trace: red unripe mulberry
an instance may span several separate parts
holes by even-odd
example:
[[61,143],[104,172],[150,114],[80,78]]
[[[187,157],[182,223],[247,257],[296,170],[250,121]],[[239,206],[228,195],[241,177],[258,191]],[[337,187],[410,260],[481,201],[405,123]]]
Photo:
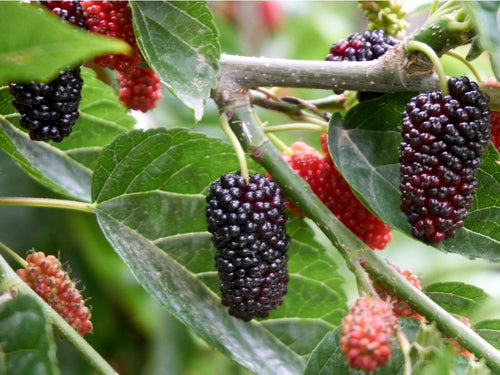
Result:
[[82,1],[81,4],[85,14],[86,24],[91,32],[123,40],[129,44],[132,48],[132,53],[128,55],[120,54],[112,54],[97,57],[93,60],[99,66],[123,72],[132,68],[139,64],[142,58],[136,41],[132,23],[132,13],[127,1]]
[[[371,249],[383,249],[392,238],[390,227],[381,221],[374,215],[358,200],[345,180],[335,166],[328,151],[327,140],[327,135],[323,134],[320,138],[324,155],[303,142],[297,142],[291,145],[289,152],[284,153],[283,157],[290,165],[311,187],[313,191],[335,216],[359,238],[365,242]],[[288,206],[295,212],[300,214],[300,210],[292,205]]]
[[366,371],[373,371],[386,363],[391,354],[392,337],[397,320],[393,313],[389,304],[381,300],[368,296],[363,296],[358,299],[344,319],[341,326],[342,335],[340,339],[341,351],[344,355],[349,366],[356,369],[360,368]]
[[27,264],[24,269],[18,269],[16,272],[20,278],[24,281],[78,332],[81,336],[92,331],[91,315],[90,310],[86,307],[81,295],[74,284],[69,277],[68,273],[63,270],[60,261],[52,255],[47,256],[42,252],[35,252],[26,257]]
[[157,102],[161,97],[161,81],[154,71],[150,69],[138,67],[132,69],[123,73],[117,73],[117,79],[119,86],[119,98],[123,105],[128,108],[145,112],[156,107]]

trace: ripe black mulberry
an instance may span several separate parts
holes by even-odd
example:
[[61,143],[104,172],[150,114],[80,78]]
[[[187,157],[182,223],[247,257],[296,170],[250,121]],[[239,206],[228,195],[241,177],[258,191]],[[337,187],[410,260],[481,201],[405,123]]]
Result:
[[13,96],[13,105],[21,113],[20,125],[29,131],[30,139],[38,141],[49,141],[60,142],[71,133],[73,125],[75,124],[79,116],[78,108],[81,98],[81,91],[83,84],[80,73],[80,66],[61,71],[57,77],[48,83],[38,82],[32,81],[24,84],[18,83],[11,83],[9,86],[11,95]]
[[286,232],[287,217],[285,213],[286,205],[281,189],[271,180],[260,174],[251,175],[248,182],[239,174],[225,174],[212,183],[206,199],[207,203],[206,215],[209,231],[212,235],[212,241],[217,250],[215,256],[215,263],[221,282],[222,303],[229,308],[229,314],[248,322],[254,317],[263,318],[267,317],[270,311],[280,306],[287,291],[288,276],[287,269],[289,238]]
[[456,235],[456,231],[463,226],[477,189],[476,173],[490,139],[489,117],[490,113],[488,107],[489,97],[478,90],[478,85],[465,77],[453,77],[448,80],[449,95],[442,96],[441,91],[422,93],[411,99],[402,115],[402,141],[399,147],[400,174],[401,207],[412,227],[412,234],[418,238],[435,243]]
[[[80,69],[80,65],[60,71],[57,77],[48,83],[32,81],[28,82],[10,83],[9,90],[13,98],[12,105],[20,112],[21,117],[19,122],[20,126],[28,130],[31,139],[37,141],[49,141],[60,142],[72,132],[72,128],[80,115],[78,109],[81,98],[81,92],[83,85]],[[82,7],[78,1],[46,1],[41,3],[63,20],[81,28],[86,28]]]
[[350,34],[346,40],[340,40],[336,42],[331,46],[329,55],[324,59],[327,61],[365,61],[374,60],[386,53],[389,47],[397,44],[397,40],[391,36],[386,36],[383,30],[378,29],[371,31],[365,31],[363,34],[359,33]]

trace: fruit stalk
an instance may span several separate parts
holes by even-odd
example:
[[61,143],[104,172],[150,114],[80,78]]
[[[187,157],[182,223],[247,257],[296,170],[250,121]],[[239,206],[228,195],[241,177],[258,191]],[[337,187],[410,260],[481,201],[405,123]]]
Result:
[[63,209],[67,209],[89,213],[93,213],[90,203],[69,200],[42,198],[16,197],[0,197],[0,206],[18,206],[41,207],[56,208]]
[[493,371],[500,371],[500,352],[493,347],[476,333],[462,324],[423,293],[419,291],[401,275],[370,249],[341,223],[318,199],[304,180],[294,172],[258,126],[245,94],[240,92],[234,92],[235,101],[219,103],[220,108],[230,108],[233,117],[230,125],[247,153],[259,163],[264,166],[284,191],[285,195],[316,223],[343,256],[351,270],[355,272],[351,259],[355,260],[365,256],[368,272],[389,287],[400,298],[408,302],[410,306],[430,321],[435,321],[440,329],[446,334],[454,338],[479,358],[484,358]]

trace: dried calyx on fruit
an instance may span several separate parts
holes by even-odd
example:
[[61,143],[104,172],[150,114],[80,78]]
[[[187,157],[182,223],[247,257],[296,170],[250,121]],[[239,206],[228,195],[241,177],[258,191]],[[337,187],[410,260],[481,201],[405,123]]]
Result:
[[288,276],[287,269],[289,238],[286,232],[287,217],[285,213],[286,206],[282,192],[276,184],[265,176],[258,174],[251,175],[248,182],[239,174],[225,174],[211,184],[207,199],[206,215],[208,226],[208,230],[212,235],[212,242],[216,248],[215,263],[221,282],[222,303],[229,308],[229,314],[249,322],[253,317],[266,318],[270,311],[280,306],[287,291]]
[[401,207],[412,227],[412,234],[416,237],[428,242],[438,242],[456,235],[456,231],[463,226],[477,189],[477,181],[476,176],[478,168],[482,162],[482,158],[490,139],[489,119],[490,113],[488,107],[489,97],[478,90],[478,85],[465,77],[458,78],[453,77],[448,80],[449,95],[442,96],[441,91],[420,94],[411,99],[402,115],[402,141],[399,146]]
[[382,366],[386,363],[391,354],[392,338],[394,330],[397,320],[393,313],[389,304],[385,301],[368,296],[359,297],[342,322],[340,343],[342,351],[349,366],[356,369],[362,369],[365,371],[373,371]]
[[18,269],[16,272],[20,278],[24,281],[78,332],[82,336],[87,333],[92,332],[92,324],[90,320],[91,316],[90,311],[86,306],[79,291],[69,277],[68,273],[63,270],[60,261],[55,257],[51,255],[46,256],[43,252],[36,252],[26,256],[27,266],[23,269]]
[[[74,125],[79,117],[78,109],[81,98],[81,91],[83,84],[80,73],[80,65],[60,71],[57,77],[48,83],[31,81],[26,83],[9,83],[9,90],[13,98],[12,105],[22,114],[19,122],[20,126],[28,130],[30,138],[37,141],[49,141],[60,142],[71,133]],[[78,2],[66,1],[50,1],[41,3],[64,20],[80,27],[84,27],[82,8]]]
[[[345,180],[335,166],[328,151],[326,132],[320,139],[324,156],[317,150],[303,142],[296,142],[292,144],[289,151],[283,153],[283,157],[288,163],[310,186],[312,190],[334,215],[358,237],[366,243],[371,249],[383,249],[392,238],[390,227],[381,221],[374,215],[358,200]],[[290,203],[289,208],[297,214],[304,215],[298,208]]]

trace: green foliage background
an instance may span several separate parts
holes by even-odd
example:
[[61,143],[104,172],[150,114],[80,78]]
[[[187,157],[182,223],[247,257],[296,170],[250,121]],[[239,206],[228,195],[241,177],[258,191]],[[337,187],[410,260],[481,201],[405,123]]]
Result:
[[[89,343],[123,374],[174,374],[185,375],[246,374],[250,372],[208,345],[158,305],[141,287],[107,241],[93,215],[42,208],[2,207],[0,211],[0,239],[23,255],[29,248],[59,255],[63,261],[71,265],[71,274],[85,286],[83,294],[92,298],[87,302],[93,306],[94,333],[88,337]],[[239,23],[234,23],[220,17],[214,4],[215,23],[220,32],[221,51],[236,54],[302,59],[323,60],[331,43],[365,27],[366,23],[355,2],[290,2],[283,5],[286,15],[285,22],[278,31],[258,33],[258,38]],[[470,261],[456,255],[447,255],[394,232],[394,239],[384,251],[384,256],[402,268],[410,268],[419,275],[426,286],[432,284],[435,296],[445,301],[451,286],[440,282],[461,280],[484,288],[493,298],[478,308],[471,308],[470,314],[474,321],[490,318],[500,318],[497,310],[500,294],[492,285],[499,285],[499,267],[481,260]],[[131,128],[134,122],[122,109],[102,103],[87,108],[85,100],[82,104],[81,128],[86,122],[98,125],[94,131],[101,131],[106,135],[88,139],[75,128],[75,133],[61,147],[61,159],[69,163],[74,159],[90,169],[99,163],[97,153],[120,132]],[[190,109],[164,88],[164,98],[156,109],[146,115],[136,114],[137,125],[142,128],[182,128],[189,129],[225,140],[218,126],[218,115],[214,103],[209,101],[200,110],[200,98],[194,101]],[[0,185],[0,196],[20,196],[66,198],[68,194],[89,200],[91,191],[81,191],[72,186],[54,191],[51,182],[39,183],[28,176],[0,150],[0,179],[7,182]],[[62,374],[93,374],[92,370],[68,344],[56,338],[58,359]],[[340,257],[335,260],[346,287],[346,296],[339,296],[351,303],[356,294],[353,278]],[[283,135],[283,140],[289,144],[300,139],[318,147],[318,135],[296,131]],[[288,90],[288,95],[309,98],[329,95],[325,90]],[[471,74],[464,66],[452,60],[445,59],[447,72],[454,75]],[[259,110],[263,119],[274,125],[288,120],[281,115]],[[474,63],[486,77],[493,75],[486,60],[481,58]],[[320,233],[314,232],[315,240],[321,246],[328,247],[328,242]],[[104,93],[87,92],[87,98],[100,95],[113,95],[111,89]],[[418,26],[422,21],[418,14],[408,21]],[[97,178],[94,182],[94,194],[103,190]],[[331,322],[338,324],[342,312],[338,311],[336,316],[330,317]],[[103,117],[96,123],[93,116],[103,113],[103,106],[107,108]],[[193,111],[198,119],[202,109],[205,114],[197,124],[193,118]],[[96,80],[88,70],[84,72],[88,80]],[[124,128],[115,129],[114,122],[128,125]],[[82,169],[81,178],[90,178],[86,170]],[[91,90],[107,90],[95,84]],[[116,194],[111,186],[108,198]],[[478,292],[478,299],[483,303],[482,295]],[[311,348],[301,349],[307,354]],[[182,86],[187,82],[177,82]]]

